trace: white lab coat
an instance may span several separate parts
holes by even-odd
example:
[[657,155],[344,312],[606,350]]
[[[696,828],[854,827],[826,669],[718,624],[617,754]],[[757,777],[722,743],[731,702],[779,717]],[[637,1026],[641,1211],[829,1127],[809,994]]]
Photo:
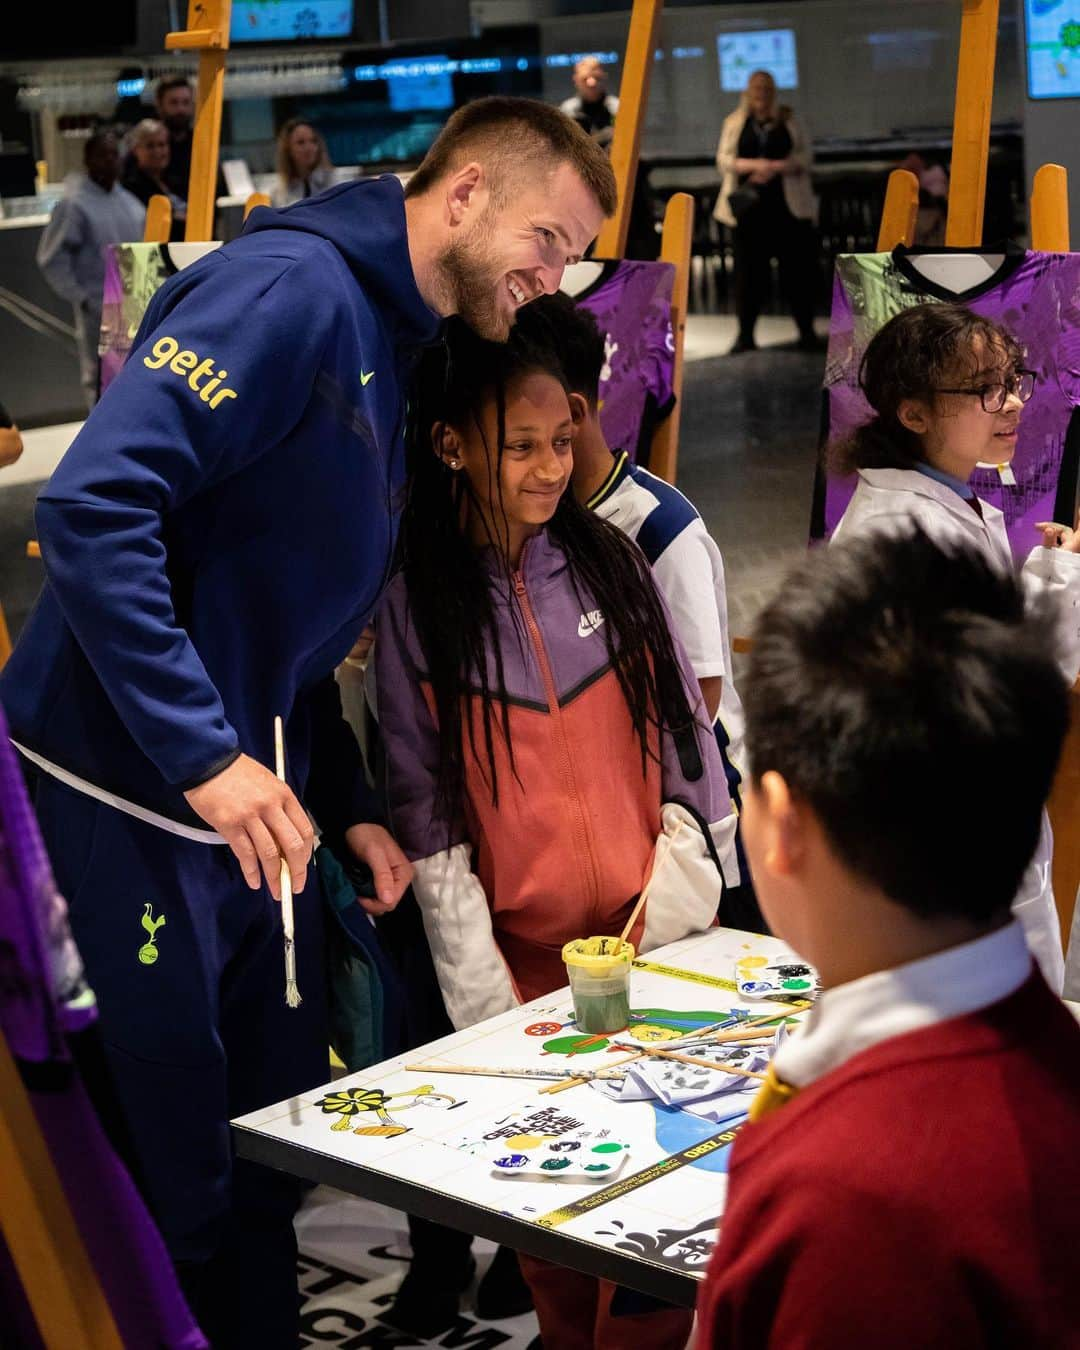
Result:
[[[1002,512],[982,501],[982,518],[950,487],[912,469],[867,469],[859,471],[856,491],[833,535],[833,542],[879,533],[897,533],[916,523],[937,541],[971,544],[995,565],[1011,569],[1014,565]],[[1053,841],[1048,818],[1044,812],[1040,837],[1034,855],[1012,904],[1013,912],[1022,923],[1029,946],[1053,991],[1061,993],[1065,972],[1059,922],[1053,894],[1051,872]],[[1020,577],[1027,593],[1055,592],[1062,612],[1059,658],[1065,676],[1072,682],[1080,669],[1080,555],[1036,545],[1023,566]]]

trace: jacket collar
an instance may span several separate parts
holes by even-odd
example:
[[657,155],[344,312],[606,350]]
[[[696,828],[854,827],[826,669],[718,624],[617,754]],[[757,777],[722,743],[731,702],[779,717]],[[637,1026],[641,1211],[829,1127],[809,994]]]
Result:
[[969,504],[947,485],[915,470],[894,468],[858,469],[858,477],[873,488],[895,492],[907,492],[930,499],[944,507],[970,530],[983,535],[991,522],[1004,521],[1002,511],[979,498],[983,514],[981,521]]

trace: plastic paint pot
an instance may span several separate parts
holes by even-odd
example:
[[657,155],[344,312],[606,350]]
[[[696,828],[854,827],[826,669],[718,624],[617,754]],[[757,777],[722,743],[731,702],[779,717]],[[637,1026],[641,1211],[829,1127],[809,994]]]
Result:
[[570,942],[563,947],[562,956],[567,969],[573,1000],[576,1024],[580,1030],[593,1034],[617,1032],[627,1026],[630,1013],[629,983],[631,966],[635,953],[633,945],[627,942],[620,945],[617,937],[591,937]]

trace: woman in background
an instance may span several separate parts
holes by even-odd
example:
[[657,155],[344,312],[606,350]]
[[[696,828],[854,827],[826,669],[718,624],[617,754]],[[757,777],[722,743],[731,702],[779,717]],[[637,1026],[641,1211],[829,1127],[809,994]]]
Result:
[[278,181],[271,194],[274,207],[283,207],[316,194],[331,186],[333,181],[333,169],[323,137],[311,123],[301,118],[293,118],[284,124],[278,133],[276,166]]
[[163,176],[170,163],[171,147],[169,133],[164,123],[152,118],[146,118],[135,124],[128,137],[130,153],[125,162],[122,185],[147,207],[153,195],[165,195],[172,205],[172,222],[170,237],[171,241],[183,241],[185,233],[187,203],[169,188]]
[[734,231],[735,290],[739,332],[731,353],[755,350],[754,327],[770,287],[770,262],[775,257],[779,262],[781,286],[798,328],[800,349],[817,350],[821,345],[812,328],[818,250],[814,227],[816,205],[810,179],[813,150],[789,108],[778,103],[774,77],[765,70],[752,72],[738,108],[724,120],[716,160],[723,181],[713,217]]

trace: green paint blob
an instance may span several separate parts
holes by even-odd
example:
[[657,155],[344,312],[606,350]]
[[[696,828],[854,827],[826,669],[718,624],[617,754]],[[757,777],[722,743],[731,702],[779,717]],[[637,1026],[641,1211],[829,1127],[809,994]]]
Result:
[[598,1163],[594,1164],[587,1164],[584,1169],[587,1172],[602,1172],[610,1170],[610,1164],[606,1163]]
[[540,1164],[542,1170],[551,1171],[558,1171],[563,1170],[571,1166],[571,1160],[567,1158],[552,1158],[546,1160]]
[[617,1143],[610,1142],[599,1144],[593,1147],[592,1152],[597,1153],[614,1153],[622,1151],[624,1145]]
[[811,985],[809,980],[798,978],[796,979],[790,979],[782,981],[781,987],[786,990],[798,991],[810,989]]

